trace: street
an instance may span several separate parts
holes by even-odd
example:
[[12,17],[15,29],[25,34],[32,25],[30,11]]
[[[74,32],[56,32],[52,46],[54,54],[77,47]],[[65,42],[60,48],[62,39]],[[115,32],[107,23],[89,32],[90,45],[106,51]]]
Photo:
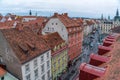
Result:
[[[92,33],[85,37],[84,40],[83,44],[82,51],[81,55],[80,55],[78,60],[70,67],[66,73],[61,76],[61,80],[74,80],[75,77],[78,73],[79,75],[79,70],[78,69],[81,63],[85,62],[88,63],[89,61],[89,57],[91,53],[93,53],[97,54],[98,49],[98,45],[102,43],[103,42],[101,42],[103,38],[106,36],[107,36],[107,35],[101,34],[99,27],[95,32],[96,33]],[[100,36],[103,36],[104,35],[104,37],[102,37]]]

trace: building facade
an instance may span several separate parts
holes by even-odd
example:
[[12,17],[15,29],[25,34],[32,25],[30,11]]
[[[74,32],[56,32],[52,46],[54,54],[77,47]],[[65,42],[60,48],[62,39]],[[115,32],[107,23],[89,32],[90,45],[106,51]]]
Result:
[[20,28],[22,27],[18,27],[13,29],[0,30],[0,51],[1,59],[2,63],[6,65],[7,70],[16,77],[21,80],[51,80],[51,51],[42,37],[38,36],[32,32],[32,30],[27,27],[22,29]]
[[70,18],[69,18],[67,13],[62,14],[54,13],[54,14],[47,22],[42,32],[43,32],[43,34],[53,33],[54,32],[58,32],[59,34],[62,38],[62,39],[66,41],[68,45],[68,49],[69,61],[72,61],[80,55],[82,47],[83,34],[83,30],[81,26],[74,20]]
[[120,25],[120,21],[119,10],[117,8],[116,14],[114,18],[114,19],[111,20],[110,18],[106,19],[103,18],[103,15],[102,17],[100,25],[100,30],[101,28],[102,33],[107,33],[108,34],[112,31],[110,30],[116,27],[119,27]]
[[112,20],[102,20],[100,26],[100,30],[101,28],[102,33],[109,33],[112,28],[114,28],[114,24]]
[[52,33],[44,36],[44,38],[47,42],[50,47],[52,52],[51,53],[51,64],[52,76],[52,80],[58,80],[59,79],[61,74],[65,72],[67,68],[68,58],[68,53],[67,55],[68,51],[67,44],[66,43],[60,36],[57,32],[53,33]]

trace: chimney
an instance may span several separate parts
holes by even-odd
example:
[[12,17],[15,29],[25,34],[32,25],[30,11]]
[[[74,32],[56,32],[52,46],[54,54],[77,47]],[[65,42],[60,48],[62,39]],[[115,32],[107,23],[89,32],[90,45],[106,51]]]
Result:
[[68,13],[64,13],[64,16],[68,17]]
[[90,56],[90,60],[89,64],[96,66],[98,66],[109,61],[111,59],[109,57],[105,56],[103,56],[92,53]]
[[104,68],[97,67],[86,63],[82,63],[80,66],[80,72],[79,76],[80,80],[91,80],[101,77],[105,74],[106,69]]
[[59,13],[54,13],[54,16],[57,16],[58,14]]
[[111,51],[112,49],[112,48],[104,46],[101,46],[101,44],[98,48],[98,54],[101,55],[106,54],[106,53]]

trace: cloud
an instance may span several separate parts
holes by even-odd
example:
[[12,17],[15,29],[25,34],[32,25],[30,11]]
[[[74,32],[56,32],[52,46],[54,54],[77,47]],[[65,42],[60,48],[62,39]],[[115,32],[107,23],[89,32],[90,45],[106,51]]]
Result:
[[[96,16],[96,15],[100,16],[99,15],[103,13],[103,14],[108,15],[108,14],[110,15],[114,15],[114,14],[116,10],[116,8],[120,8],[119,3],[120,5],[120,0],[1,0],[0,4],[2,7],[1,6],[0,11],[1,9],[6,12],[5,10],[9,9],[9,10],[7,11],[12,10],[16,12],[20,12],[18,11],[22,12],[27,11],[30,9],[38,11],[44,11],[59,12],[66,12],[77,13],[81,14],[86,13],[85,15],[87,16],[86,14],[91,14],[92,16],[92,14]],[[4,10],[2,9],[6,9]]]

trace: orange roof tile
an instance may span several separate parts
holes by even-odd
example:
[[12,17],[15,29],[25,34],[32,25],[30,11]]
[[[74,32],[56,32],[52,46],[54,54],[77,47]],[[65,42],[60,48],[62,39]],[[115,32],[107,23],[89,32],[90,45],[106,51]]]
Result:
[[[6,38],[14,52],[15,52],[15,54],[21,62],[22,63],[24,63],[38,56],[48,50],[49,50],[49,48],[46,43],[42,37],[37,35],[33,33],[31,29],[28,28],[30,27],[26,27],[22,29],[22,27],[18,28],[6,29],[1,30],[5,38]],[[31,49],[33,47],[36,49]],[[32,45],[34,46],[31,46]]]
[[46,41],[48,45],[49,45],[52,50],[53,50],[55,46],[57,46],[62,43],[65,42],[57,32],[53,32],[55,33],[51,33],[43,36],[43,37]]
[[103,76],[105,73],[106,69],[104,68],[97,67],[86,63],[82,63],[80,66],[80,70],[81,70],[90,74],[92,74],[99,77]]
[[91,53],[93,54],[90,55],[90,59],[93,59],[104,62],[107,62],[111,59],[108,57],[99,55]]
[[54,13],[53,17],[52,18],[56,17],[59,18],[60,21],[67,27],[73,27],[80,26],[80,24],[79,24],[74,20],[70,18],[69,18],[67,13],[61,14],[61,15],[57,13]]
[[0,77],[2,77],[7,73],[4,69],[0,67]]
[[120,38],[119,36],[119,40],[116,40],[118,41],[113,44],[114,46],[113,50],[110,52],[108,53],[111,54],[112,57],[110,58],[112,58],[111,61],[110,61],[106,64],[108,65],[107,70],[104,76],[96,79],[94,80],[119,80],[120,78],[120,57],[119,59],[120,55],[119,53],[120,51]]

